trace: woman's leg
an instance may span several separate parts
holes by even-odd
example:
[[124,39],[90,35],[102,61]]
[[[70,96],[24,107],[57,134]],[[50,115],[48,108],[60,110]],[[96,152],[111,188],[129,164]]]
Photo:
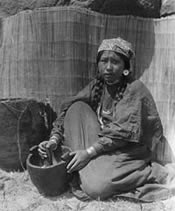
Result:
[[[98,134],[100,127],[95,112],[91,109],[89,105],[83,102],[78,101],[71,106],[68,110],[65,117],[64,123],[64,127],[65,145],[69,147],[73,150],[80,150],[85,149],[90,146],[95,142],[98,141]],[[108,196],[110,191],[108,189],[109,185],[108,182],[111,175],[111,164],[109,165],[111,159],[110,159],[108,155],[100,156],[90,161],[87,166],[86,166],[81,170],[79,172],[81,187],[85,193],[94,198],[100,197],[104,194]]]
[[[65,140],[64,144],[72,149],[73,151],[78,150],[86,149],[86,148],[91,146],[95,142],[98,140],[98,135],[97,135],[100,129],[100,127],[95,112],[91,109],[89,105],[83,102],[79,101],[71,105],[71,106],[68,110],[65,117],[64,122],[64,134]],[[75,195],[79,198],[83,200],[87,200],[88,199],[87,195],[80,191],[80,183],[84,192],[91,196],[91,191],[86,191],[86,187],[87,185],[82,184],[82,178],[85,178],[90,177],[95,174],[96,174],[92,168],[86,167],[90,165],[89,164],[84,168],[84,170],[79,172],[80,180],[79,182],[78,180],[79,186],[77,186],[77,182],[78,176],[77,174],[74,175],[73,188],[72,190]],[[96,166],[94,166],[96,170],[97,170]]]

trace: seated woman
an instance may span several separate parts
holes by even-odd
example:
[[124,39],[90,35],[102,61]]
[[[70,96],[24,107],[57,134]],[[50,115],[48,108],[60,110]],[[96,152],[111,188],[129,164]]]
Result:
[[168,197],[173,193],[161,183],[165,183],[167,173],[164,167],[152,160],[152,154],[154,147],[161,139],[163,135],[162,125],[156,107],[155,103],[149,91],[141,81],[132,79],[130,68],[130,60],[134,54],[130,43],[120,38],[114,39],[107,39],[103,41],[98,50],[97,59],[98,74],[94,80],[74,97],[73,97],[63,104],[60,115],[54,123],[49,141],[42,142],[39,146],[39,153],[46,157],[46,148],[55,149],[62,144],[68,146],[73,150],[69,155],[73,157],[67,166],[67,173],[78,172],[79,176],[79,182],[81,190],[91,198],[95,198],[105,199],[115,195],[129,197],[146,201],[151,201]]

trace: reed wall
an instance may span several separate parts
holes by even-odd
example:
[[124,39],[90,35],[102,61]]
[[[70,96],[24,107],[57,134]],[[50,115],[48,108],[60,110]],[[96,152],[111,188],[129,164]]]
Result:
[[[22,12],[2,20],[1,29],[0,70],[0,98],[24,97],[48,100],[57,112],[60,107],[60,103],[67,97],[75,94],[89,82],[95,74],[95,64],[97,48],[102,39],[120,36],[132,43],[136,53],[136,57],[133,63],[133,70],[136,77],[141,79],[149,88],[156,102],[164,127],[165,135],[173,149],[175,150],[175,52],[175,16],[158,19],[150,19],[138,18],[130,16],[119,16],[119,17],[104,15],[94,12],[82,9],[58,7],[59,8],[39,9],[32,12],[28,11]],[[164,147],[160,147],[159,151],[163,154],[169,155],[169,151]]]

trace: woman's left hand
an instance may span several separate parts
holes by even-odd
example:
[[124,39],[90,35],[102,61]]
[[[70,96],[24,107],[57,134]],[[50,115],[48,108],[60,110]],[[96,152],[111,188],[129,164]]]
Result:
[[89,155],[86,150],[77,150],[79,151],[70,152],[70,156],[73,156],[72,160],[68,163],[67,167],[67,171],[68,173],[72,173],[74,171],[78,171],[85,167],[90,160],[91,159]]

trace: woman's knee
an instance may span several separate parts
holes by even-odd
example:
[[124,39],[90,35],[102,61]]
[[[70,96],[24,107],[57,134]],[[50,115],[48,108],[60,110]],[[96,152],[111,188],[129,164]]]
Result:
[[66,114],[66,116],[71,114],[74,115],[76,114],[77,115],[85,112],[91,109],[89,105],[87,103],[80,101],[76,101],[78,102],[73,103],[69,108]]
[[82,119],[80,120],[88,121],[92,120],[93,122],[97,122],[97,117],[95,113],[90,106],[86,103],[82,101],[78,101],[74,103],[69,107],[69,108],[66,114],[65,119],[72,119],[77,120],[75,119],[79,120]]
[[90,106],[86,103],[82,101],[78,101],[74,102],[70,107],[69,110],[72,109],[78,110],[79,111],[83,109],[90,109]]
[[68,122],[73,120],[73,121],[80,118],[80,117],[84,111],[86,107],[87,107],[89,106],[85,103],[80,101],[76,101],[78,102],[73,103],[68,109],[66,113],[64,121]]

